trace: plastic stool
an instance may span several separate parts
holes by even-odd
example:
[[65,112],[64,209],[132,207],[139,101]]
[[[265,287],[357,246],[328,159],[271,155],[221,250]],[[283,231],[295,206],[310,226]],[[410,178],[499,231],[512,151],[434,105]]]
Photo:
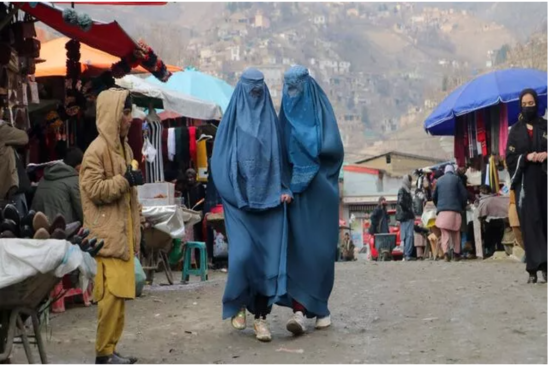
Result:
[[[200,276],[202,281],[208,281],[208,261],[207,257],[206,244],[203,242],[191,242],[186,243],[184,247],[184,263],[182,275],[182,282],[185,283],[189,281],[190,275]],[[198,249],[200,253],[200,268],[196,269],[191,269],[192,253],[194,249]]]

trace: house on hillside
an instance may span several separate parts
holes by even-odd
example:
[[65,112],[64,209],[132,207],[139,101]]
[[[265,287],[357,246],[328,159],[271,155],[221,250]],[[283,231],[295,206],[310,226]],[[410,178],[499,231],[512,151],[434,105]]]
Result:
[[[400,178],[408,174],[412,174],[417,169],[441,163],[447,159],[439,159],[441,158],[422,156],[409,154],[395,151],[388,152],[356,162],[356,165],[368,168],[383,170],[392,176]],[[408,142],[413,144],[413,141]]]
[[271,25],[270,19],[264,15],[260,13],[257,13],[253,19],[252,17],[251,25],[256,28],[265,29],[269,29]]

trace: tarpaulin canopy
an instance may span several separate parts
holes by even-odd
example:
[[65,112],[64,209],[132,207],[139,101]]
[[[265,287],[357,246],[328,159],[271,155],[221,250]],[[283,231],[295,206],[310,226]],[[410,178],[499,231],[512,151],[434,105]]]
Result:
[[[58,76],[66,76],[66,65],[67,59],[65,45],[70,39],[66,37],[61,37],[42,44],[40,52],[40,58],[46,61],[36,65],[35,77]],[[81,72],[92,71],[102,72],[106,70],[110,70],[113,64],[119,61],[118,58],[109,54],[81,43],[80,52]],[[139,66],[131,71],[131,73],[148,73],[147,70]],[[167,69],[172,72],[182,70],[175,66],[166,65]]]
[[481,109],[502,103],[507,104],[509,125],[511,125],[516,121],[519,109],[518,100],[521,91],[527,88],[533,88],[540,97],[540,108],[546,109],[547,103],[547,72],[533,69],[509,68],[511,69],[499,70],[479,76],[458,88],[445,98],[424,122],[424,129],[432,135],[453,135],[455,130],[455,118]]
[[125,57],[134,51],[137,46],[135,42],[116,21],[109,23],[105,23],[94,20],[91,29],[87,32],[78,27],[67,24],[63,19],[63,10],[51,4],[41,3],[13,3],[19,8],[55,30],[71,38],[79,41],[89,46],[100,50],[121,58]]
[[164,83],[152,77],[147,78],[152,84],[164,86],[169,89],[173,90],[204,100],[212,102],[220,106],[224,114],[228,105],[234,89],[231,85],[222,80],[192,69],[174,73],[166,83]]
[[220,107],[214,103],[198,99],[188,95],[168,89],[158,85],[154,85],[141,78],[132,75],[128,75],[123,78],[116,81],[117,85],[130,90],[134,94],[138,94],[147,97],[161,100],[163,105],[163,109],[176,113],[180,116],[196,119],[205,120],[220,120],[222,116]]

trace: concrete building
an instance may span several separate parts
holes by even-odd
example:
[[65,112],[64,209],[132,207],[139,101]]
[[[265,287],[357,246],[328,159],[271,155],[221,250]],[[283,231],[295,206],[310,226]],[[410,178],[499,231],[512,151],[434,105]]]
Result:
[[407,174],[412,174],[417,169],[438,164],[444,162],[444,160],[438,158],[421,156],[392,151],[357,162],[356,165],[367,168],[382,170],[388,173],[390,176],[400,178]]

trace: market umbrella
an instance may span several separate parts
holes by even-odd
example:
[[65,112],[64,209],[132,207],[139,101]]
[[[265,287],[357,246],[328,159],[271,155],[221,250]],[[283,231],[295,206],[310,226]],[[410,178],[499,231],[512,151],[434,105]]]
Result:
[[[36,65],[35,77],[60,76],[65,76],[67,59],[65,45],[70,39],[67,37],[62,37],[43,43],[40,50],[40,58],[46,61]],[[89,71],[99,73],[110,70],[113,64],[118,62],[120,59],[107,53],[81,43],[80,50],[80,54],[81,72]],[[139,66],[131,70],[131,73],[149,73],[144,67]],[[173,73],[182,69],[175,66],[166,65],[167,69]]]
[[455,118],[459,116],[501,103],[507,104],[509,124],[511,125],[516,121],[519,111],[518,99],[522,90],[529,88],[534,89],[540,97],[540,109],[546,110],[547,102],[547,72],[533,69],[510,68],[503,70],[498,70],[479,76],[456,89],[441,102],[424,123],[425,130],[433,135],[453,135],[455,130]]
[[174,73],[166,83],[160,81],[153,77],[149,77],[145,79],[153,84],[165,86],[169,89],[177,91],[194,97],[203,100],[209,101],[219,105],[224,113],[228,105],[234,89],[231,85],[222,80],[192,69],[187,69],[184,71]]

